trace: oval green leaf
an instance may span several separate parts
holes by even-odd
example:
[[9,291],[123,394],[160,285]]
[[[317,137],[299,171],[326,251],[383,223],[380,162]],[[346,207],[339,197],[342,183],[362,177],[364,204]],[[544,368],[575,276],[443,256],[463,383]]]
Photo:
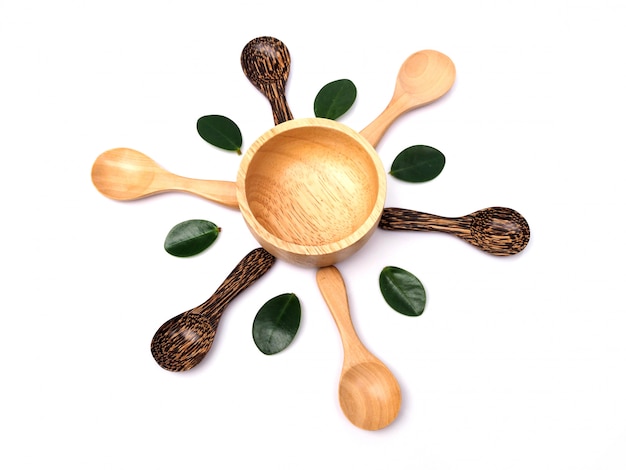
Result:
[[275,354],[285,349],[293,340],[298,330],[301,317],[301,307],[300,302],[296,295],[292,293],[286,293],[275,297],[264,304],[258,312],[254,320],[252,331],[254,341],[259,350],[267,355]]
[[418,316],[422,314],[425,308],[426,300],[426,293],[422,284],[416,276],[409,272],[401,268],[391,266],[387,266],[381,272],[379,278],[380,289],[383,296],[388,305],[398,312],[408,316]]
[[225,150],[234,151],[241,156],[242,138],[242,134],[238,126],[230,119],[224,116],[218,115],[207,115],[198,119],[197,124],[197,131],[202,138],[209,143],[217,147]]
[[357,91],[353,82],[347,79],[341,79],[326,84],[318,93],[314,102],[314,112],[316,117],[330,119],[334,120],[346,113],[351,107],[356,99]]
[[396,158],[391,167],[390,175],[407,182],[425,182],[433,179],[440,174],[445,165],[445,156],[438,150],[432,147],[424,145],[416,145],[403,150]]
[[212,222],[205,220],[192,219],[180,223],[173,227],[167,235],[164,243],[164,247],[167,252],[174,256],[181,257],[187,257],[195,255],[205,250],[217,239],[220,229]]

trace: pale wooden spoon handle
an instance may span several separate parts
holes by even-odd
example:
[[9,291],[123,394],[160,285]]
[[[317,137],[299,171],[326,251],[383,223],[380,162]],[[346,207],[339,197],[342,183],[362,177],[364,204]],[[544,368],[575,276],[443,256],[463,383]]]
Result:
[[155,184],[168,189],[158,192],[173,191],[171,190],[185,192],[199,196],[211,201],[233,208],[238,209],[239,207],[236,191],[236,184],[230,181],[210,180],[204,180],[163,173],[159,179],[155,178]]
[[329,266],[318,269],[316,277],[319,289],[334,319],[341,337],[344,353],[344,368],[350,367],[351,364],[362,362],[367,359],[371,359],[372,356],[362,343],[355,330],[351,318],[346,287],[343,278],[339,270],[334,266]]
[[393,122],[402,114],[410,110],[400,101],[396,101],[394,100],[387,106],[379,116],[366,127],[359,132],[375,149],[384,135]]

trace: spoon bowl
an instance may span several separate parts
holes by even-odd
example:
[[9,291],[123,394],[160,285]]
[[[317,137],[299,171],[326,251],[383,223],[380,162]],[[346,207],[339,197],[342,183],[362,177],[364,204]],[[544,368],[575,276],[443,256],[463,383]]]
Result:
[[387,426],[397,418],[401,401],[401,393],[398,383],[389,369],[379,361],[371,361],[359,363],[348,368],[343,368],[339,386],[339,403],[344,414],[357,427],[368,430],[378,430]]
[[154,358],[161,367],[170,371],[184,371],[193,368],[204,358],[211,348],[215,337],[217,324],[212,324],[206,315],[196,314],[190,312],[179,314],[165,322],[156,332],[151,343],[151,351]]

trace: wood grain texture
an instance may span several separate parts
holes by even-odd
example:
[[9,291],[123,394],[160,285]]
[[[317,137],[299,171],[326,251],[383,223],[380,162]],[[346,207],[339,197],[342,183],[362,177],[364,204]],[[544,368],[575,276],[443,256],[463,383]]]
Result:
[[286,98],[286,86],[290,70],[291,61],[289,51],[283,42],[270,36],[263,36],[254,39],[247,43],[242,52],[240,59],[242,68],[249,81],[266,96],[270,103],[275,125],[293,119]]
[[211,348],[221,317],[229,303],[240,293],[251,285],[269,270],[275,261],[275,257],[262,248],[257,248],[249,253],[242,259],[209,299],[200,305],[180,314],[165,322],[156,332],[151,343],[151,351],[154,358],[161,367],[170,371],[183,371],[191,369],[201,361]]
[[337,263],[357,251],[373,233],[379,221],[386,194],[386,174],[376,151],[362,136],[343,124],[331,120],[316,118],[306,118],[287,121],[272,128],[252,144],[242,159],[237,178],[237,195],[242,214],[252,233],[263,247],[276,256],[302,266],[324,266]]
[[526,247],[530,239],[530,229],[527,221],[520,213],[512,209],[503,207],[489,207],[461,217],[449,218],[408,209],[396,208],[384,208],[379,227],[386,230],[435,231],[453,234],[485,252],[498,256],[506,256],[519,253]]
[[127,148],[115,148],[102,153],[95,161],[92,167],[91,177],[93,183],[100,193],[112,199],[125,201],[137,199],[168,191],[180,191],[190,193],[232,208],[238,208],[235,184],[234,182],[211,180],[203,180],[188,178],[174,174],[164,169],[153,160],[139,151]]
[[355,426],[367,430],[379,430],[389,425],[397,418],[401,405],[401,391],[397,380],[383,362],[365,348],[354,329],[350,313],[346,287],[340,272],[335,266],[320,268],[317,273],[317,283],[339,330],[344,351],[344,358],[339,385],[339,402],[344,414]]

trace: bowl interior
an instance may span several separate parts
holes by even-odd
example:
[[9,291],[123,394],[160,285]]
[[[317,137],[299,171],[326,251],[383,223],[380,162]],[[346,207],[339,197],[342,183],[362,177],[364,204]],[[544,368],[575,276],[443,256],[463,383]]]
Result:
[[378,156],[370,145],[356,133],[343,126],[326,123],[319,125],[314,124],[297,126],[274,134],[259,144],[249,162],[244,182],[246,203],[254,220],[273,237],[291,244],[307,246],[319,246],[341,241],[350,237],[373,218],[377,219],[379,215],[375,213],[379,202],[381,188],[380,175],[381,167]]

